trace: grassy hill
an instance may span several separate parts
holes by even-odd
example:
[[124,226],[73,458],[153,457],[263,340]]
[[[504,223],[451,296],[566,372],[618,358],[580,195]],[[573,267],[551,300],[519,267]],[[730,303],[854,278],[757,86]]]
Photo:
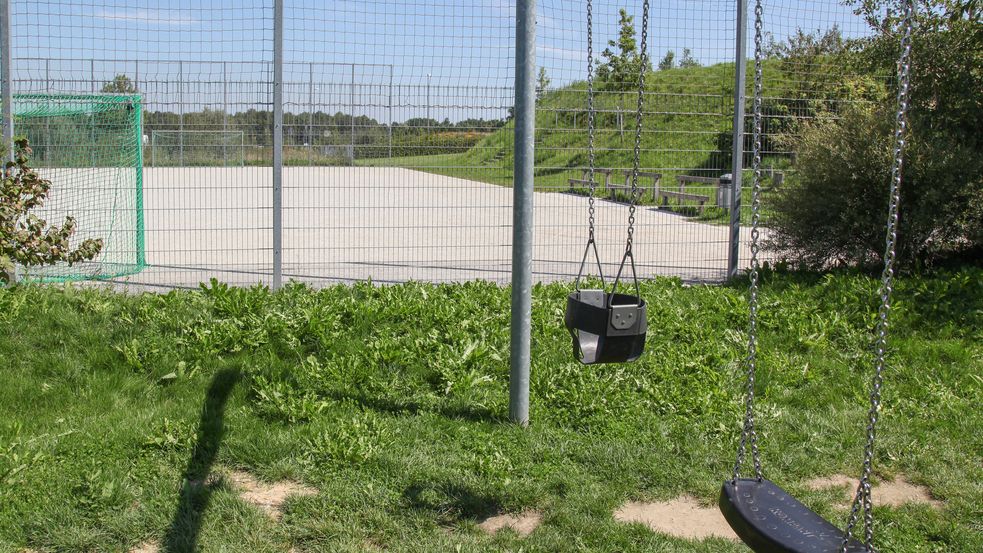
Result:
[[[733,113],[733,63],[704,67],[678,68],[647,74],[640,162],[642,170],[663,173],[662,185],[675,187],[675,176],[680,174],[715,177],[731,171],[730,138]],[[588,165],[587,136],[586,82],[579,81],[545,94],[536,105],[536,189],[542,191],[569,190],[568,178],[582,179],[582,168]],[[510,123],[485,137],[469,150],[454,154],[362,160],[358,164],[370,166],[400,166],[507,186],[512,184],[514,123]],[[596,83],[595,167],[618,170],[611,180],[621,182],[632,164],[635,135],[637,93],[606,90],[605,83]],[[714,197],[708,186],[689,191]],[[707,218],[719,217],[709,210]],[[643,201],[652,202],[650,195]]]
[[[706,67],[678,68],[650,73],[646,76],[640,164],[642,170],[662,173],[662,186],[676,190],[676,175],[716,177],[731,171],[731,130],[733,122],[734,64],[719,64]],[[588,165],[587,140],[587,98],[585,81],[578,81],[545,94],[536,104],[536,189],[540,191],[571,191],[568,179],[583,179],[583,168]],[[473,147],[460,153],[385,159],[365,159],[356,161],[359,165],[405,167],[505,186],[512,186],[514,123],[510,123],[483,138]],[[635,114],[637,95],[634,91],[611,91],[602,83],[595,83],[595,168],[616,169],[611,182],[623,183],[626,173],[631,170],[635,137]],[[700,217],[705,220],[723,222],[729,218],[721,208],[709,207]],[[688,184],[686,191],[708,196],[711,204],[715,201],[713,186]],[[780,82],[777,65],[766,62],[765,70],[770,81]],[[688,206],[677,206],[678,211],[696,215],[696,210]],[[586,189],[574,186],[573,193],[586,194]],[[642,203],[653,203],[651,195],[644,195]],[[607,196],[607,192],[599,189],[598,196]],[[619,192],[616,197],[623,200],[627,197]]]

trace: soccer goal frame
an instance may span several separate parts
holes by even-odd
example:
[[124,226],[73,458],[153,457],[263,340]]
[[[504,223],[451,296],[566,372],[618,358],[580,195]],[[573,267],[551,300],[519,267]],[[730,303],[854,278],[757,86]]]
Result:
[[25,280],[48,282],[113,279],[138,273],[147,266],[145,231],[143,167],[143,103],[141,94],[94,93],[84,94],[49,93],[45,94],[15,94],[12,103],[14,134],[28,138],[33,151],[32,165],[41,177],[52,182],[47,201],[34,213],[51,224],[59,226],[67,215],[76,218],[77,227],[73,242],[94,238],[103,239],[103,248],[93,260],[73,264],[63,263],[40,267],[19,267],[18,271]]

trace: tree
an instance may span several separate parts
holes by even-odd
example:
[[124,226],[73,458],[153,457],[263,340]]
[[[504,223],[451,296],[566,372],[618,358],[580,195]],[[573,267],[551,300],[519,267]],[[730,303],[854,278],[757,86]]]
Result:
[[106,93],[132,94],[137,92],[137,89],[129,77],[124,74],[117,74],[113,80],[105,83],[101,89],[101,92]]
[[675,52],[672,50],[668,50],[663,58],[658,65],[658,69],[661,71],[672,69],[675,67]]
[[540,67],[537,78],[536,93],[536,100],[539,101],[546,93],[551,83],[551,81],[547,74],[545,67]]
[[[860,85],[857,75],[873,76],[876,72],[856,71],[852,57],[859,45],[851,45],[844,39],[838,26],[834,25],[829,30],[808,32],[798,29],[783,42],[777,42],[771,37],[763,50],[769,67],[777,68],[779,77],[769,80],[768,85],[774,91],[763,100],[762,111],[770,129],[762,137],[764,150],[776,151],[775,139],[783,135],[793,135],[799,132],[802,123],[827,114],[835,114],[846,104],[845,100],[869,100],[873,98],[861,98],[868,87]],[[750,117],[746,121],[746,140],[750,140],[752,121]]]
[[773,37],[769,37],[769,42],[764,48],[764,56],[771,58],[775,58],[786,61],[803,63],[814,59],[818,56],[833,55],[840,53],[846,47],[846,42],[838,25],[834,25],[824,33],[819,30],[813,32],[805,32],[800,28],[783,42],[775,42]]
[[679,68],[685,68],[700,67],[701,65],[699,61],[694,58],[690,49],[684,47],[683,49],[681,58],[679,64]]
[[437,127],[441,125],[440,122],[435,119],[422,117],[417,117],[408,119],[404,123],[405,127],[424,128]]
[[[613,40],[608,42],[609,47],[605,49],[601,56],[607,60],[598,69],[597,78],[604,82],[604,88],[614,91],[625,91],[637,88],[642,67],[642,59],[635,40],[634,17],[629,15],[625,9],[620,9],[619,14],[619,36],[617,41]],[[651,70],[650,62],[648,64],[647,71]],[[617,52],[611,49],[616,48]]]
[[[978,26],[980,22],[980,0],[923,0],[916,11],[918,21],[916,27],[925,29],[927,25],[938,30],[940,25],[961,21],[973,23]],[[898,27],[902,12],[902,2],[898,0],[854,0],[855,13],[862,16],[872,28],[887,32]]]
[[30,149],[26,137],[15,140],[15,159],[5,164],[0,182],[0,282],[9,283],[14,281],[14,266],[19,265],[27,267],[49,265],[61,262],[72,264],[93,259],[103,248],[103,239],[87,239],[73,248],[70,242],[76,231],[76,220],[68,215],[61,226],[48,226],[47,222],[31,212],[43,206],[51,187],[51,182],[40,177],[29,165]]

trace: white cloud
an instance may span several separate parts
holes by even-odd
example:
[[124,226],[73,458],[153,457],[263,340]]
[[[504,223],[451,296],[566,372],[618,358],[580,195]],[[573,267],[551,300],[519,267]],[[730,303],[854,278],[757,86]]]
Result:
[[187,26],[198,22],[188,11],[180,10],[157,10],[137,9],[135,10],[103,11],[96,14],[97,18],[110,21],[122,21],[171,26]]
[[539,44],[541,45],[537,45],[537,53],[542,56],[577,61],[586,61],[586,52],[579,50],[554,47]]

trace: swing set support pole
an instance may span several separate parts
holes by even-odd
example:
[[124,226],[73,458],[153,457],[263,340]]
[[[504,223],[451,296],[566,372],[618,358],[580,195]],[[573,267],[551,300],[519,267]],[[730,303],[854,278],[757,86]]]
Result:
[[733,279],[739,275],[740,240],[740,227],[742,198],[743,172],[746,78],[747,56],[746,52],[747,0],[737,0],[735,55],[734,113],[732,132],[732,164],[731,173],[730,216],[727,270],[727,279]]
[[530,349],[531,341],[532,266],[535,105],[535,0],[518,0],[516,10],[515,117],[513,210],[510,376],[509,393],[509,415],[511,422],[527,427],[529,420]]
[[11,22],[11,8],[9,0],[0,0],[0,58],[0,97],[0,103],[2,103],[2,149],[6,149],[5,161],[13,161],[15,157],[15,150],[13,142],[13,120],[12,65],[11,42],[10,34]]

